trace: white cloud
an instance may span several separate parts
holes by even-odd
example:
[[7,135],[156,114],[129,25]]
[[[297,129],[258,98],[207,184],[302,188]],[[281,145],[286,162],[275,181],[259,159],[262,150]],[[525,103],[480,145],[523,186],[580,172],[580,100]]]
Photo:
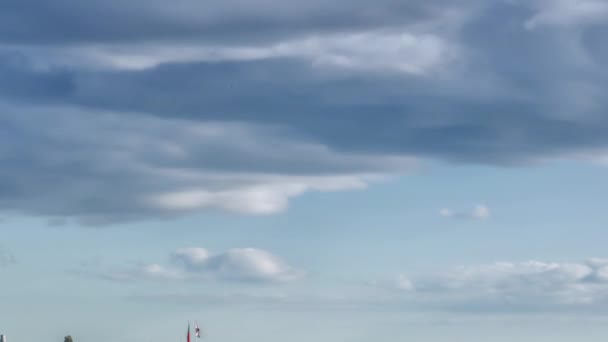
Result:
[[42,48],[38,47],[22,48],[32,59],[37,68],[46,69],[54,65],[67,65],[85,68],[110,68],[130,70],[138,70],[152,68],[164,63],[169,63],[260,60],[283,57],[304,59],[316,65],[357,70],[374,70],[421,74],[429,72],[455,61],[458,55],[458,49],[440,36],[432,33],[393,31],[368,31],[306,36],[264,45],[168,45],[158,44],[100,45],[69,47]]
[[142,267],[141,271],[143,275],[151,278],[170,279],[180,279],[184,276],[179,272],[174,270],[168,269],[162,265],[156,264],[149,264],[151,265],[146,265]]
[[443,217],[452,218],[471,219],[480,220],[484,220],[490,218],[490,209],[486,206],[481,204],[476,206],[470,211],[455,211],[451,209],[447,208],[443,208],[439,211],[439,215]]
[[537,261],[530,261],[519,263],[501,262],[493,264],[473,267],[460,267],[439,277],[433,287],[437,287],[447,289],[462,289],[466,290],[475,289],[494,289],[499,288],[507,290],[518,290],[518,286],[531,286],[527,288],[529,289],[534,286],[559,288],[564,285],[581,281],[592,274],[593,270],[589,265],[572,263],[549,263]]
[[481,307],[490,310],[512,309],[519,310],[541,310],[553,308],[564,308],[584,306],[598,306],[608,302],[608,260],[600,259],[592,259],[585,262],[545,262],[541,261],[511,262],[504,262],[475,266],[462,266],[446,272],[428,276],[420,276],[413,279],[401,276],[394,282],[394,289],[401,290],[427,305],[436,305],[438,301],[447,306],[458,307],[464,310]]
[[169,268],[159,264],[144,264],[131,269],[115,269],[108,271],[102,271],[98,273],[90,270],[82,271],[78,271],[79,274],[94,275],[100,275],[102,278],[115,281],[153,280],[186,280],[188,276],[179,270]]
[[171,256],[171,264],[166,266],[158,264],[145,264],[130,270],[102,272],[105,278],[116,280],[135,280],[158,279],[167,280],[212,279],[248,282],[282,282],[295,280],[304,276],[304,272],[293,268],[280,258],[267,251],[254,248],[234,248],[218,254],[213,254],[202,248],[190,247],[176,250]]
[[454,215],[453,211],[447,208],[444,208],[439,211],[440,216],[445,217],[453,217]]
[[[522,262],[500,262],[471,266],[460,266],[444,272],[413,276],[400,275],[388,281],[383,280],[370,282],[364,287],[345,288],[327,298],[325,305],[347,308],[379,308],[402,311],[408,309],[485,313],[489,312],[500,313],[508,312],[512,314],[536,312],[548,313],[597,311],[605,309],[608,302],[608,259],[591,259],[583,262],[550,262],[533,260]],[[146,265],[127,272],[113,272],[111,280],[191,280],[212,279],[243,282],[283,282],[300,278],[304,273],[291,267],[269,252],[252,248],[233,249],[217,254],[209,253],[205,248],[184,248],[174,252],[171,257],[172,263],[167,266],[156,264]],[[306,307],[305,293],[282,294],[274,299],[275,304],[288,303],[301,307]],[[201,294],[177,295],[165,299],[179,302]],[[220,298],[206,298],[214,302]],[[219,300],[222,304],[228,298]]]
[[608,167],[608,151],[605,149],[599,149],[599,150],[584,152],[566,156],[573,160],[579,160],[583,162],[586,162],[603,167]]
[[285,281],[294,280],[303,276],[302,272],[294,269],[288,265],[275,255],[263,250],[252,248],[241,248],[237,249],[232,249],[220,254],[214,256],[209,260],[208,264],[211,271],[217,274],[220,278],[232,280],[275,281]]
[[300,41],[282,43],[275,48],[283,54],[307,58],[318,64],[352,69],[383,70],[408,73],[421,74],[431,71],[452,61],[456,56],[456,48],[451,46],[439,36],[428,34],[416,34],[409,32],[365,32],[361,33],[311,37]]
[[184,264],[187,268],[194,269],[204,267],[207,262],[211,256],[211,253],[207,250],[203,248],[197,247],[189,247],[187,248],[181,248],[175,251],[172,256],[173,259]]
[[490,214],[489,208],[483,205],[477,205],[473,210],[472,214],[470,215],[474,218],[479,219],[485,219],[489,218]]
[[397,289],[405,291],[411,291],[415,290],[415,288],[414,284],[411,279],[404,275],[399,275],[396,281],[396,285]]
[[282,211],[287,208],[289,199],[309,191],[332,191],[362,189],[366,187],[365,177],[349,176],[336,177],[312,178],[307,179],[298,177],[283,180],[277,179],[276,182],[253,186],[244,186],[240,188],[231,190],[211,192],[203,189],[199,190],[189,190],[172,192],[151,196],[147,202],[164,210],[187,211],[191,210],[216,209],[234,213],[253,214],[272,214]]

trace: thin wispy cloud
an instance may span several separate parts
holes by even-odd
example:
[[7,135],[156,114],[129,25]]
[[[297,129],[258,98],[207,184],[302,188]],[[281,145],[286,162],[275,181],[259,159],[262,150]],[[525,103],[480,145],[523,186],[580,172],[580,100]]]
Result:
[[485,220],[490,218],[491,214],[490,210],[487,206],[483,205],[475,205],[472,210],[466,211],[459,211],[448,208],[444,208],[439,211],[439,216],[447,218],[465,219],[478,220]]
[[605,313],[608,300],[608,261],[601,259],[591,259],[581,262],[552,262],[531,260],[522,262],[501,262],[457,267],[441,272],[411,276],[400,274],[392,280],[375,281],[367,284],[365,288],[372,291],[323,294],[305,291],[272,292],[204,294],[188,292],[136,294],[129,296],[129,300],[163,302],[181,304],[196,302],[217,306],[251,306],[259,309],[306,310],[314,309],[323,310],[399,312],[403,314],[412,312],[469,314],[476,315],[499,314],[519,315],[536,314],[547,315],[569,313],[589,315]]
[[594,311],[602,308],[608,301],[608,260],[595,258],[582,262],[550,262],[533,260],[522,262],[501,262],[471,266],[461,266],[438,274],[412,276],[400,275],[392,282],[381,282],[382,287],[399,291],[406,295],[408,301],[413,301],[424,307],[434,308],[441,307],[448,310],[466,311],[523,313],[532,311],[543,312],[589,309]]

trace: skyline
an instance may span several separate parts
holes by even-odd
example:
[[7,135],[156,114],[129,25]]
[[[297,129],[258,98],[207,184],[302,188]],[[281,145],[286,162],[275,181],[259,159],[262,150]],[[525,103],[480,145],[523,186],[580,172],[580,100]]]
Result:
[[362,342],[372,340],[479,341],[604,341],[608,331],[608,255],[606,251],[608,144],[607,60],[608,2],[591,0],[332,1],[207,1],[181,0],[170,6],[157,0],[61,0],[57,1],[5,0],[0,5],[0,332],[14,342],[32,342],[42,336],[56,341],[70,334],[76,342],[137,341],[183,339],[186,323],[199,322],[206,341]]

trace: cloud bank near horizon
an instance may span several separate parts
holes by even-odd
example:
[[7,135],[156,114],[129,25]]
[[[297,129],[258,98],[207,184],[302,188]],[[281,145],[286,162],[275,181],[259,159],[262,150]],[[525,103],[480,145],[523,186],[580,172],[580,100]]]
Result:
[[409,277],[405,275],[398,276],[394,282],[379,284],[389,289],[400,292],[410,300],[424,306],[464,312],[541,313],[579,312],[587,310],[591,313],[603,311],[608,300],[608,259],[592,258],[583,262],[550,262],[533,260],[522,262],[502,262],[473,266],[461,266],[438,274]]
[[[410,276],[402,273],[392,280],[374,281],[363,286],[359,282],[343,283],[338,293],[329,288],[317,293],[303,292],[287,286],[264,288],[257,287],[234,289],[218,294],[207,294],[186,291],[168,292],[152,292],[129,296],[130,300],[149,300],[176,303],[190,303],[195,299],[207,302],[211,305],[251,305],[266,309],[273,308],[304,310],[308,309],[358,311],[380,310],[385,312],[452,313],[471,315],[560,315],[564,314],[589,315],[605,315],[608,301],[608,259],[591,258],[580,262],[557,262],[533,260],[518,262],[499,262],[475,265],[464,265],[440,272]],[[129,271],[104,274],[106,278],[116,281],[185,281],[195,279],[213,279],[251,285],[263,283],[285,283],[301,279],[305,273],[292,267],[265,251],[254,249],[236,249],[214,254],[200,248],[184,248],[176,251],[171,255],[172,266],[149,264]]]

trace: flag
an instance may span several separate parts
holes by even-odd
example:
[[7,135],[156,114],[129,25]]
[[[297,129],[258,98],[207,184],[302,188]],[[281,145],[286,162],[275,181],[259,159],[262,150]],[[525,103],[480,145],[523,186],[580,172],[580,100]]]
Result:
[[187,338],[187,342],[190,342],[190,324],[188,323]]
[[195,323],[195,336],[198,338],[200,338],[200,330],[197,323]]

